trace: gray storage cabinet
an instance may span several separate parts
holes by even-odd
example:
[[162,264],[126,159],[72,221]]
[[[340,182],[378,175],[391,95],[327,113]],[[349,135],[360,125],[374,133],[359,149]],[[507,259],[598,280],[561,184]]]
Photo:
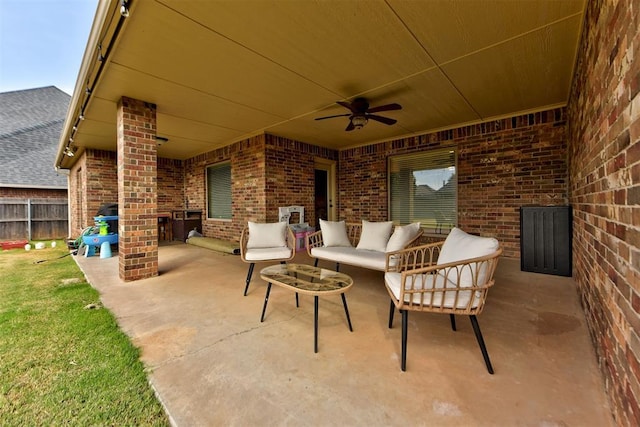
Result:
[[528,207],[521,207],[520,217],[521,239],[520,243],[521,255],[521,270],[525,271],[564,276],[572,276],[572,214],[570,206],[532,206]]

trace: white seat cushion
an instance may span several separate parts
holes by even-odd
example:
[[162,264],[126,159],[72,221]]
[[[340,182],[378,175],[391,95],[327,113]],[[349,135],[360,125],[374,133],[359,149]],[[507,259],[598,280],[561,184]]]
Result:
[[420,223],[419,222],[401,226],[396,226],[393,233],[390,238],[385,249],[386,252],[392,252],[404,249],[407,244],[416,236],[420,229]]
[[352,247],[347,234],[346,225],[345,221],[341,221],[337,222],[333,221],[326,221],[320,218],[320,227],[322,232],[323,244],[326,247]]
[[266,248],[270,248],[287,247],[286,238],[287,222],[270,223],[257,223],[249,221],[248,223],[249,235],[247,245],[247,249]]
[[381,252],[385,252],[386,247],[393,227],[393,222],[389,221],[385,222],[371,222],[364,220],[362,222],[362,227],[360,237],[357,248],[363,250],[368,250]]
[[386,263],[386,254],[382,252],[357,249],[352,247],[318,247],[311,249],[311,255],[316,258],[322,259],[375,270],[384,271]]
[[[473,292],[469,290],[455,291],[456,285],[438,274],[416,274],[407,277],[405,285],[405,290],[442,289],[442,292],[424,293],[404,293],[404,302],[427,306],[451,308],[465,309],[469,305],[471,296]],[[396,300],[400,300],[400,291],[402,286],[401,279],[401,273],[391,272],[385,273],[385,283],[392,293]],[[478,291],[471,302],[471,307],[476,308],[480,301],[480,295]]]
[[[439,265],[490,255],[499,249],[499,242],[494,238],[474,236],[467,233],[458,228],[453,228],[444,242],[439,255],[437,263]],[[440,273],[455,283],[459,279],[460,286],[474,286],[474,277],[477,273],[477,285],[483,285],[486,278],[486,265],[476,272],[474,264],[459,271],[452,268]]]
[[292,250],[287,247],[278,247],[276,248],[259,248],[247,249],[245,253],[245,259],[248,261],[283,260],[289,259],[292,254]]

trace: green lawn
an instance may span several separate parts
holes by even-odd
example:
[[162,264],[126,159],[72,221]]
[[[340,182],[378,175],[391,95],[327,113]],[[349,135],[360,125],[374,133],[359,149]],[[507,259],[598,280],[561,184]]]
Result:
[[139,361],[139,352],[119,329],[111,313],[100,306],[99,295],[88,283],[68,252],[64,242],[58,242],[57,247],[28,251],[17,249],[0,252],[0,426],[48,425],[168,425],[168,419],[147,381],[143,364]]

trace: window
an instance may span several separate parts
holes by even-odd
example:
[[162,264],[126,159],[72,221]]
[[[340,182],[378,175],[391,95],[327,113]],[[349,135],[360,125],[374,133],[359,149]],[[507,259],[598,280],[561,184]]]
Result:
[[207,217],[210,219],[232,219],[232,215],[231,166],[228,162],[207,167],[206,171],[207,175],[207,191],[208,213]]
[[393,156],[389,158],[388,166],[389,192],[389,218],[397,224],[406,224],[419,221],[426,232],[447,234],[457,223],[457,189],[456,152],[451,147],[406,155]]

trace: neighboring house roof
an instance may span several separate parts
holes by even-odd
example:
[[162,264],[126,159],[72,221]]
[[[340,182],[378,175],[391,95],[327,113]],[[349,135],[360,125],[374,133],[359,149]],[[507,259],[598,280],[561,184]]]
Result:
[[53,86],[40,88],[0,93],[0,187],[67,189],[67,177],[56,172],[53,166],[57,151],[57,147],[71,96]]

